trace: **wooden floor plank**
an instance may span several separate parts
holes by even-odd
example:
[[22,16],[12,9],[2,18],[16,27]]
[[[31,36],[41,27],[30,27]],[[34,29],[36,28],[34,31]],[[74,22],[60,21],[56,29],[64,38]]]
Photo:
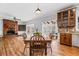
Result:
[[[3,56],[23,56],[23,52],[24,46],[23,40],[18,37],[11,37],[9,38],[8,36],[8,38],[0,40],[0,55]],[[59,40],[53,40],[52,43],[52,51],[53,51],[52,55],[51,54],[50,49],[48,49],[47,54],[49,56],[75,56],[79,56],[79,48],[67,46],[65,45],[60,45],[58,41]],[[27,55],[29,55],[29,50],[28,50],[24,53]]]

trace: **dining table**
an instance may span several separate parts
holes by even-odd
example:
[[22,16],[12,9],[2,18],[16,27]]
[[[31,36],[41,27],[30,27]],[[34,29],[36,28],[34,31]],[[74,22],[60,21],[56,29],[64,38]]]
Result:
[[[26,48],[30,48],[30,41],[31,42],[32,42],[32,39],[31,41],[29,36],[28,38],[27,36],[27,38],[23,40],[26,47],[28,42],[29,44],[29,46]],[[50,38],[46,37],[45,38],[44,36],[45,40],[41,40],[41,41],[46,43],[46,46],[48,45],[49,42],[50,44],[52,40]],[[45,55],[47,55],[47,47],[46,48],[45,51]],[[35,41],[37,40],[33,40],[34,41]]]

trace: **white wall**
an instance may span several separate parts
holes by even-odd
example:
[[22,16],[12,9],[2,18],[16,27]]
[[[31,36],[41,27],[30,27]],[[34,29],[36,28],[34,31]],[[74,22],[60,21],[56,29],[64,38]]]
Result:
[[[26,23],[24,22],[18,21],[18,25],[26,25]],[[18,35],[20,35],[24,33],[26,33],[26,31],[18,31]]]
[[72,46],[76,46],[79,47],[79,33],[76,33],[72,34]]
[[77,6],[76,9],[76,31],[78,31],[79,33],[79,24],[78,20],[79,14],[79,6]]
[[[29,25],[29,24],[34,24],[35,28],[38,28],[38,30],[39,32],[42,32],[42,22],[45,22],[45,21],[55,20],[56,21],[57,20],[57,15],[55,14],[53,15],[38,17],[40,18],[32,19],[32,20],[26,22],[27,25]],[[56,32],[58,32],[58,29],[56,29]],[[56,28],[57,28],[57,25],[56,25]],[[57,24],[57,23],[56,23]]]
[[78,26],[79,28],[78,22],[79,12],[79,8],[76,8],[76,31],[79,31],[79,29]]
[[2,38],[3,34],[3,21],[4,20],[0,19],[0,35]]

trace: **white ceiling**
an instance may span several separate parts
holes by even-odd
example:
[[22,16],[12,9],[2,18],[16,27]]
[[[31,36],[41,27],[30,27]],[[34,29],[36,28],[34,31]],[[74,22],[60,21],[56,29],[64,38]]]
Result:
[[[3,4],[0,3],[0,17],[7,18],[5,17],[11,18],[15,17],[21,19],[22,21],[26,21],[31,20],[37,17],[40,17],[38,16],[34,13],[35,9],[36,11],[37,5],[36,3],[3,3],[5,4],[1,3]],[[76,5],[75,3],[41,3],[40,2],[39,7],[42,11],[42,14],[41,15],[49,15],[54,13],[61,9],[71,6]],[[42,17],[43,16],[41,16],[41,17]]]

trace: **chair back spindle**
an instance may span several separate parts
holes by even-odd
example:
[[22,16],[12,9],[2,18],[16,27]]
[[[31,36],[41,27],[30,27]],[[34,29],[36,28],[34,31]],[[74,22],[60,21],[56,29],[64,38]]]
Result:
[[46,44],[44,40],[45,40],[43,36],[39,35],[36,35],[32,36],[30,40],[31,40],[30,43],[30,55],[32,55],[31,51],[34,50],[41,50],[39,51],[45,50],[46,46]]

